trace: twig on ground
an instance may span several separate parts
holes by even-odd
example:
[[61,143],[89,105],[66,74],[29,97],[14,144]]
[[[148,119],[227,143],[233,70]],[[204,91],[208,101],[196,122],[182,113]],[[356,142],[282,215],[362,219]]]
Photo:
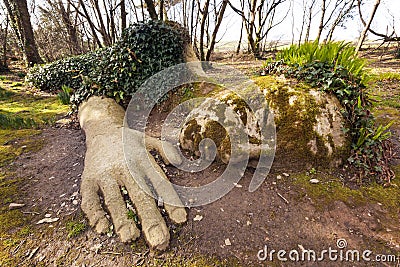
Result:
[[124,255],[122,253],[109,251],[103,251],[105,252],[100,252],[100,254],[105,255],[103,254],[116,255]]
[[277,195],[287,204],[289,204],[289,201],[278,192],[277,191]]

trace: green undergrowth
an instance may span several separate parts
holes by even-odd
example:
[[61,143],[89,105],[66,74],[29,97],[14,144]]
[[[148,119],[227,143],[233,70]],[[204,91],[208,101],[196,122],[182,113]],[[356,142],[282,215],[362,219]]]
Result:
[[82,220],[72,220],[67,222],[66,225],[66,229],[68,232],[68,238],[73,238],[78,236],[82,233],[87,229],[87,225],[84,219],[80,219]]
[[369,90],[372,98],[375,110],[382,108],[389,108],[400,109],[400,86],[399,88],[400,80],[400,73],[385,72],[387,73],[372,74],[368,82],[369,86]]
[[[74,90],[70,92],[72,105],[77,108],[80,103],[93,95],[104,95],[114,99],[118,102],[124,104],[129,103],[130,97],[134,95],[138,89],[148,78],[164,69],[175,65],[184,61],[185,44],[189,41],[186,31],[176,23],[157,21],[146,22],[133,25],[124,30],[121,38],[112,46],[103,48],[78,56],[63,59],[44,65],[38,65],[31,69],[26,78],[34,86],[44,91],[60,92],[64,85]],[[159,93],[158,86],[152,91],[146,92],[151,99],[156,98]],[[174,74],[167,78],[176,79]]]
[[[343,108],[341,112],[348,125],[343,125],[343,130],[351,139],[351,153],[347,160],[354,173],[353,178],[357,179],[359,183],[374,181],[387,185],[394,178],[388,164],[387,148],[388,144],[387,140],[390,136],[390,123],[386,125],[381,125],[377,123],[371,111],[373,107],[373,101],[367,89],[369,77],[369,73],[364,68],[367,62],[354,53],[354,47],[344,43],[335,43],[319,44],[314,42],[301,44],[300,46],[294,45],[279,52],[276,56],[276,61],[269,60],[261,71],[262,75],[272,74],[281,75],[303,81],[324,92],[334,95],[340,102]],[[381,79],[386,76],[382,74]]]
[[22,86],[13,87],[6,84],[4,82],[0,82],[0,129],[14,129],[33,128],[37,128],[43,125],[48,125],[53,123],[59,115],[67,113],[70,108],[66,105],[61,105],[57,97],[36,95]]

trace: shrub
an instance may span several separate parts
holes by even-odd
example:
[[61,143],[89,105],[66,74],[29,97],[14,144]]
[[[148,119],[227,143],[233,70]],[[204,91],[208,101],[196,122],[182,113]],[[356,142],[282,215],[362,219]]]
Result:
[[34,67],[27,76],[27,80],[42,90],[51,91],[59,90],[63,85],[74,89],[74,93],[71,98],[72,103],[77,105],[92,95],[105,95],[119,101],[134,94],[141,84],[149,77],[167,67],[183,62],[184,58],[184,47],[188,39],[184,30],[176,24],[171,22],[151,21],[147,23],[140,23],[126,29],[122,35],[121,39],[112,46],[97,50],[84,55],[60,60],[50,64]]
[[57,94],[59,101],[60,99],[61,104],[67,105],[70,104],[70,101],[72,90],[73,89],[65,85],[62,85],[62,91]]

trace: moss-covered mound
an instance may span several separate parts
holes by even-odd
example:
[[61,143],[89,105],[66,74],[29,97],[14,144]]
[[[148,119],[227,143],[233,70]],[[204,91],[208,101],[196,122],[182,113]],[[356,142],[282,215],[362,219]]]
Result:
[[[345,121],[340,111],[342,108],[338,100],[333,95],[329,95],[307,85],[280,77],[270,76],[255,77],[255,82],[262,91],[274,116],[276,128],[276,159],[295,169],[307,169],[318,166],[329,167],[335,167],[342,163],[348,157],[350,148],[350,140],[342,130],[345,125]],[[192,111],[192,115],[181,131],[180,142],[182,148],[193,152],[197,156],[206,151],[202,151],[203,147],[199,148],[200,141],[205,138],[213,139],[217,147],[217,154],[222,161],[226,163],[230,160],[231,144],[228,133],[241,128],[243,123],[248,139],[248,144],[242,148],[249,150],[251,160],[259,158],[261,141],[260,126],[254,117],[257,111],[251,111],[244,101],[240,101],[233,93],[220,88],[221,92],[214,92],[213,97],[224,103],[236,113],[236,121],[232,117],[227,108],[221,111],[212,100],[207,100],[196,110]],[[228,126],[224,128],[214,118],[224,118],[223,123]]]
[[346,121],[341,112],[342,107],[336,97],[330,94],[325,93],[302,83],[295,82],[281,77],[277,78],[272,76],[265,76],[256,78],[256,82],[265,95],[270,107],[275,115],[275,120],[277,136],[277,147],[276,156],[278,160],[282,159],[290,166],[302,169],[318,166],[329,167],[336,167],[343,163],[349,157],[351,140],[342,130],[345,126]]
[[137,24],[125,30],[120,40],[110,47],[103,48],[80,56],[63,59],[49,64],[33,67],[27,77],[27,81],[43,91],[60,91],[63,86],[72,87],[73,91],[72,101],[77,105],[92,95],[104,95],[113,98],[118,101],[126,99],[133,95],[143,82],[152,75],[166,68],[184,62],[184,50],[188,40],[186,31],[177,24],[172,22],[151,21],[147,23]]

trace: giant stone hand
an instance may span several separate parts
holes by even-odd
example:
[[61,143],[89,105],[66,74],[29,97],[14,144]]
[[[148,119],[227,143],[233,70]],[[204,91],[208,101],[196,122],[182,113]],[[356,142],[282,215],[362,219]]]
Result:
[[[155,181],[167,178],[152,156],[146,151],[153,149],[159,151],[164,160],[168,163],[164,152],[168,153],[168,159],[171,163],[179,164],[181,159],[171,144],[150,137],[146,138],[146,146],[143,141],[141,134],[132,130],[129,139],[130,149],[135,155],[129,164],[134,167],[129,170],[124,155],[124,148],[122,134],[122,130],[125,111],[112,99],[93,96],[80,106],[78,115],[81,127],[85,131],[87,149],[81,187],[82,203],[81,208],[87,216],[90,224],[99,233],[106,233],[112,223],[116,232],[124,243],[140,237],[140,232],[133,220],[128,218],[126,205],[121,194],[121,186],[125,187],[136,209],[141,223],[144,236],[150,247],[162,250],[168,246],[170,237],[168,227],[162,217],[153,197],[143,191],[143,183],[139,186],[136,181],[143,180]],[[186,221],[187,215],[183,204],[178,207],[166,204],[163,206],[174,223],[182,223]],[[161,198],[166,194],[176,199],[175,203],[179,203],[179,198],[172,186],[159,188],[153,183],[153,188]],[[103,204],[100,195],[105,199]]]

